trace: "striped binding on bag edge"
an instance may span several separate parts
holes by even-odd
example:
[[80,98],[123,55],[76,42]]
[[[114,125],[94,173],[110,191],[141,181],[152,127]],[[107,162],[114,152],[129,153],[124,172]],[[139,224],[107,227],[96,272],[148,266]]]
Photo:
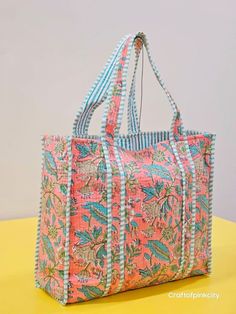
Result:
[[68,167],[67,188],[67,194],[66,209],[66,213],[65,240],[65,246],[64,267],[64,298],[62,303],[66,305],[68,298],[68,291],[69,271],[69,258],[70,260],[69,253],[69,246],[70,226],[70,216],[71,196],[71,187],[72,167],[72,157],[73,159],[72,150],[72,137],[68,135],[67,139],[68,159]]

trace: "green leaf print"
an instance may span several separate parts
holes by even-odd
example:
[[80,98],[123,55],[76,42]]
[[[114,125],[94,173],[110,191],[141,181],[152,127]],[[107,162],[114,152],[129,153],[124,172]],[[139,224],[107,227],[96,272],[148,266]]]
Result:
[[191,276],[200,275],[204,274],[205,273],[201,270],[198,269],[194,270],[190,273]]
[[49,195],[46,202],[46,207],[49,209],[53,207],[52,199],[51,198],[50,193]]
[[132,220],[131,223],[132,227],[137,228],[138,227],[138,223],[136,221]]
[[146,247],[150,249],[150,250],[154,255],[157,258],[166,262],[169,262],[170,260],[169,254],[170,256],[170,254],[168,249],[165,244],[157,240],[148,240],[148,244],[145,245]]
[[99,162],[97,170],[97,179],[101,178],[100,179],[103,181],[101,182],[105,182],[106,172],[106,165],[104,160],[103,159]]
[[104,259],[107,254],[107,252],[104,245],[102,245],[98,250],[96,254],[96,258],[100,261],[99,262],[100,267],[104,267]]
[[142,187],[142,193],[143,191],[146,195],[145,199],[144,197],[144,202],[148,201],[152,199],[156,196],[156,192],[154,188],[152,187]]
[[59,275],[61,279],[64,279],[64,270],[58,270]]
[[197,201],[200,205],[203,210],[207,213],[208,213],[208,200],[206,196],[204,195],[200,195],[197,197]]
[[51,279],[50,277],[45,286],[45,290],[49,293],[51,293]]
[[84,158],[90,155],[90,148],[86,145],[78,144],[77,143],[76,148],[79,152],[80,153],[79,158]]
[[92,239],[90,233],[86,231],[75,231],[75,236],[80,238],[80,244],[86,244],[92,241]]
[[159,270],[161,266],[160,264],[155,264],[152,266],[152,270],[153,274],[156,274]]
[[95,298],[99,296],[102,296],[103,292],[101,289],[95,286],[88,286],[82,285],[82,288],[78,288],[78,291],[82,292],[85,296],[86,298],[91,299]]
[[43,245],[47,255],[49,259],[50,260],[55,263],[55,256],[52,244],[48,236],[43,234],[42,237]]
[[48,172],[50,174],[56,177],[57,179],[57,167],[54,159],[53,156],[50,151],[45,151],[44,154],[44,162],[46,169]]
[[170,180],[171,182],[172,178],[172,177],[168,169],[160,165],[154,164],[152,165],[145,165],[142,167],[148,170],[148,172],[152,175],[150,176],[155,175],[156,175],[162,178],[163,179]]
[[150,260],[151,260],[151,256],[147,253],[144,253],[144,255],[145,259]]
[[95,225],[92,231],[92,234],[95,240],[96,239],[97,239],[101,233],[102,231],[102,227],[98,227],[98,229]]
[[89,217],[87,215],[83,215],[82,217],[83,221],[88,222],[89,222]]
[[139,274],[144,278],[152,276],[152,273],[148,267],[144,268],[146,269],[139,269]]
[[189,147],[192,157],[194,157],[199,154],[199,150],[197,146],[195,145],[189,145]]
[[159,182],[157,181],[155,185],[155,189],[158,194],[161,194],[159,193],[163,190],[164,186],[164,182]]
[[177,185],[176,184],[175,189],[176,193],[181,196],[182,195],[182,191],[181,186]]
[[82,207],[88,210],[94,219],[95,219],[102,224],[106,225],[107,223],[107,208],[105,207],[101,204],[97,202],[88,202]]
[[61,184],[60,187],[60,191],[65,195],[67,195],[67,185],[65,184]]
[[169,211],[171,210],[171,206],[169,204],[168,199],[165,199],[165,200],[162,205],[162,208],[164,212]]
[[94,155],[95,151],[96,153],[97,147],[98,144],[94,142],[93,141],[90,145],[91,150]]

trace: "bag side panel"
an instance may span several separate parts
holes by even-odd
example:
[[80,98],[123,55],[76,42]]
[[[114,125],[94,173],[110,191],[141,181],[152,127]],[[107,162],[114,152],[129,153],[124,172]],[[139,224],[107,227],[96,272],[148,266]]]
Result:
[[[69,291],[68,303],[79,302],[102,296],[106,284],[107,262],[107,183],[106,164],[101,142],[97,140],[76,138],[72,139],[72,174],[71,197],[71,221],[69,251],[70,256]],[[113,236],[118,238],[119,226],[113,228]],[[114,212],[112,216],[117,216]]]
[[211,240],[212,200],[213,168],[214,166],[212,161],[214,158],[214,147],[215,135],[209,134],[204,134],[202,135],[197,135],[193,137],[189,141],[191,154],[194,162],[196,175],[196,213],[195,232],[194,255],[194,261],[192,270],[189,276],[205,274],[210,272],[211,256]]
[[43,157],[42,180],[41,203],[41,218],[39,238],[39,246],[38,257],[36,257],[36,280],[39,286],[48,292],[52,296],[62,302],[63,302],[64,294],[63,280],[64,276],[64,266],[66,222],[66,208],[67,200],[68,178],[68,150],[66,137],[52,136],[44,136],[43,141]]

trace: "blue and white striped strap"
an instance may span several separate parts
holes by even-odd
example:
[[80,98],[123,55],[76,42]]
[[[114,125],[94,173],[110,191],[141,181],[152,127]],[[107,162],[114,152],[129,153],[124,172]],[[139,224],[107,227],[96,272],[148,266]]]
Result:
[[113,71],[112,70],[115,65],[117,60],[117,56],[119,55],[124,43],[128,37],[126,35],[118,44],[116,48],[112,54],[104,68],[93,85],[89,91],[82,104],[82,105],[77,113],[73,126],[73,136],[79,136],[79,134],[84,134],[84,129],[86,128],[84,124],[87,121],[86,118],[92,105],[99,103],[104,96],[104,91],[107,92],[107,85],[110,81],[111,77]]
[[[76,116],[73,128],[73,135],[76,136],[83,135],[88,133],[88,128],[93,114],[97,107],[106,99],[108,92],[113,71],[114,71],[116,63],[122,50],[122,47],[127,37],[124,37],[119,43],[109,59],[104,69],[90,90],[81,107]],[[134,117],[137,117],[136,113],[135,102],[131,100],[130,103],[134,105],[130,109],[128,120],[132,120],[135,125],[139,125],[137,121],[134,121]],[[134,86],[133,88],[132,95],[134,95]],[[136,53],[136,59],[139,57]],[[137,64],[137,59],[134,64]],[[137,129],[134,131],[137,132]]]

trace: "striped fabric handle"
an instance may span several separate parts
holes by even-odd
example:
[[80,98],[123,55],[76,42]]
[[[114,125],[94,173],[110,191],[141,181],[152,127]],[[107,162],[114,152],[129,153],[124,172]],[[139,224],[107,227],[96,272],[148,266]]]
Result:
[[117,140],[119,133],[122,118],[124,109],[125,96],[126,92],[128,67],[130,60],[130,52],[137,38],[141,39],[146,49],[148,57],[149,62],[157,79],[157,80],[163,89],[169,101],[174,114],[171,126],[171,132],[177,139],[182,133],[182,122],[179,110],[173,98],[167,89],[163,81],[160,76],[160,73],[153,61],[150,52],[148,43],[146,37],[143,33],[139,33],[135,36],[132,36],[127,39],[128,44],[126,43],[129,52],[126,57],[122,56],[119,62],[123,62],[125,57],[125,62],[123,74],[121,77],[118,68],[122,65],[118,65],[115,80],[108,90],[110,90],[109,97],[106,101],[106,107],[103,116],[101,131],[103,137],[106,137],[107,141],[109,142]]
[[[90,90],[76,116],[73,127],[73,135],[75,136],[84,135],[88,133],[88,128],[93,114],[96,109],[104,102],[107,97],[108,92],[112,75],[115,69],[116,64],[119,60],[119,56],[122,50],[123,45],[127,37],[126,35],[119,43],[109,59],[103,70]],[[136,111],[134,106],[136,106],[135,101],[130,101],[131,106],[129,107],[128,125],[131,124],[130,119],[132,119],[132,123],[138,125],[138,121],[134,121],[134,117],[138,117],[135,113]],[[137,62],[138,54],[136,54],[136,57],[135,64],[139,63]],[[132,95],[134,95],[134,87],[132,87]],[[139,130],[135,130],[136,133]]]
[[128,129],[128,134],[133,134],[140,133],[140,123],[137,110],[136,99],[135,97],[136,91],[135,85],[136,81],[136,76],[140,52],[142,51],[143,45],[143,41],[138,38],[137,37],[135,44],[135,52],[136,56],[135,57],[135,63],[133,75],[129,94],[128,103],[128,117],[127,121]]
[[112,72],[111,70],[115,63],[116,63],[116,59],[127,37],[126,35],[118,44],[116,48],[113,52],[107,63],[95,82],[89,91],[84,100],[78,112],[77,112],[75,120],[73,126],[73,136],[78,136],[81,134],[86,134],[86,130],[85,124],[87,120],[88,115],[90,115],[92,108],[99,105],[103,93],[100,94],[100,91],[104,92],[105,87],[110,80]]

